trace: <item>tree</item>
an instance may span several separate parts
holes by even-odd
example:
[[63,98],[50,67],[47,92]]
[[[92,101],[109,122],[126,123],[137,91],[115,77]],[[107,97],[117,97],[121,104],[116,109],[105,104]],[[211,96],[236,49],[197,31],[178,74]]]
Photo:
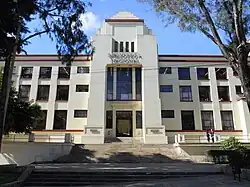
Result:
[[[9,134],[10,132],[19,133],[30,133],[36,123],[42,116],[41,108],[40,106],[36,104],[32,104],[29,102],[21,100],[18,96],[18,94],[12,86],[11,88],[8,105],[6,120],[6,124],[4,130],[4,134]],[[0,67],[0,86],[1,86],[3,74],[3,67]]]
[[250,109],[250,68],[248,64],[248,57],[250,50],[250,41],[246,41],[249,36],[250,26],[250,0],[176,0],[172,1],[168,0],[139,0],[137,1],[149,3],[155,10],[158,13],[162,16],[163,20],[166,25],[177,23],[178,27],[183,31],[192,32],[199,31],[209,38],[212,42],[218,46],[222,54],[226,58],[230,65],[239,75],[249,109]]
[[[0,20],[0,57],[2,57],[5,62],[3,78],[1,90],[0,109],[0,151],[1,147],[2,134],[3,134],[9,96],[11,80],[16,54],[22,52],[24,46],[29,44],[30,39],[43,34],[47,34],[51,40],[55,40],[58,54],[60,60],[67,65],[70,65],[76,55],[82,52],[89,54],[92,52],[91,44],[83,30],[81,29],[82,23],[80,16],[85,13],[86,7],[92,5],[89,3],[85,3],[81,0],[6,0],[2,0],[0,8],[1,13]],[[32,31],[26,24],[35,19],[39,20],[41,24],[41,28],[36,28]]]

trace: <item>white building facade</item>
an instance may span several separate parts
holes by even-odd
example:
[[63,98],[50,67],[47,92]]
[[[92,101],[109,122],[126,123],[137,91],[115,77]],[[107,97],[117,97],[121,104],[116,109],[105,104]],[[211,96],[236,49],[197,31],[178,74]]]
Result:
[[138,18],[128,12],[120,12],[106,21],[93,38],[95,50],[93,57],[81,55],[77,57],[70,67],[63,66],[56,55],[21,55],[16,58],[15,71],[13,77],[14,85],[19,92],[22,99],[35,102],[41,105],[45,117],[37,123],[33,132],[38,135],[48,135],[55,136],[70,133],[74,138],[74,143],[93,144],[100,144],[124,137],[147,144],[163,144],[175,142],[195,142],[199,143],[206,142],[206,129],[215,129],[216,142],[224,137],[235,136],[248,141],[250,132],[250,117],[246,102],[244,100],[240,80],[223,57],[219,55],[158,55],[156,38],[144,23],[144,20]]

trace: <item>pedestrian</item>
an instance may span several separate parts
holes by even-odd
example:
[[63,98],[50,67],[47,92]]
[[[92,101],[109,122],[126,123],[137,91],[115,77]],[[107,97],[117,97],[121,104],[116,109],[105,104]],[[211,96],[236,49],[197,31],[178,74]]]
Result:
[[210,135],[209,130],[208,128],[206,132],[207,138],[208,143],[210,143]]
[[210,130],[212,142],[214,143],[214,130],[212,129]]

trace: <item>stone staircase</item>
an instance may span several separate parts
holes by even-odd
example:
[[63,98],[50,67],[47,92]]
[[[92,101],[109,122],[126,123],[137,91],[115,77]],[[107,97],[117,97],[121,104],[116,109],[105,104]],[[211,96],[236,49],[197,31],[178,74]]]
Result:
[[173,178],[194,177],[213,175],[221,174],[222,173],[217,171],[207,172],[180,172],[182,171],[174,172],[152,171],[135,171],[131,170],[113,171],[105,171],[101,170],[97,171],[82,171],[78,168],[73,170],[72,169],[59,168],[55,169],[51,168],[41,169],[34,169],[31,174],[24,183],[23,186],[27,187],[28,186],[36,187],[39,186],[85,186],[89,185],[93,186],[97,185],[106,186],[123,186],[136,183],[137,182],[154,181],[158,181],[164,179]]
[[159,163],[174,162],[179,161],[191,162],[191,157],[179,148],[169,144],[159,145],[137,144],[139,143],[133,144],[126,144],[118,142],[114,143],[99,145],[75,145],[72,149],[69,155],[66,155],[55,160],[54,163],[60,163],[64,162],[67,163]]

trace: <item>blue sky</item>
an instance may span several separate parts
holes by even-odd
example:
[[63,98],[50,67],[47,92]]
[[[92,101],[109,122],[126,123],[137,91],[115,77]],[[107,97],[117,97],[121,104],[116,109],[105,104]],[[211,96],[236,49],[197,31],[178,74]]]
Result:
[[[120,11],[128,11],[132,12],[135,16],[139,17],[145,20],[145,24],[152,29],[154,35],[156,35],[158,43],[159,54],[221,54],[217,47],[208,39],[199,32],[191,33],[181,32],[177,26],[173,25],[166,27],[162,21],[152,9],[148,4],[139,3],[135,0],[92,0],[92,7],[88,8],[88,12],[85,16],[86,20],[84,27],[88,36],[94,35],[96,29],[100,27],[104,19],[108,18],[114,15]],[[46,35],[41,37],[37,37],[31,40],[31,44],[25,48],[28,54],[52,54],[56,53],[55,45]],[[30,27],[35,27],[39,24],[34,22],[30,24]]]

